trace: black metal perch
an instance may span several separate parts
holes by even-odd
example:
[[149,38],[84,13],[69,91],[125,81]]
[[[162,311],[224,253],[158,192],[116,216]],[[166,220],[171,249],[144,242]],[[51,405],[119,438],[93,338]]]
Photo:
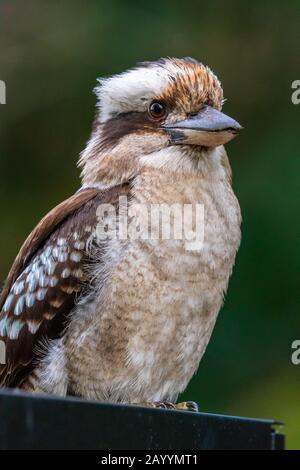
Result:
[[36,396],[10,390],[1,390],[0,395],[0,450],[20,449],[45,450],[73,449],[118,450],[190,450],[219,449],[270,450],[284,448],[284,436],[275,430],[276,422],[272,420],[255,419],[200,413],[143,408],[131,406],[104,404],[86,401],[70,397],[60,398],[49,396]]

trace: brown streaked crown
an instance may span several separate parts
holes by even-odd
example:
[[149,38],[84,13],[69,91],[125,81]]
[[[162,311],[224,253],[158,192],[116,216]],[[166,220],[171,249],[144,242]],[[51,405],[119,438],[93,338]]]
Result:
[[201,107],[205,104],[221,110],[223,99],[223,91],[219,80],[210,68],[190,57],[179,59],[175,58],[161,59],[156,62],[169,73],[169,84],[163,92],[157,99],[169,103],[170,107],[178,107],[186,114],[198,112]]

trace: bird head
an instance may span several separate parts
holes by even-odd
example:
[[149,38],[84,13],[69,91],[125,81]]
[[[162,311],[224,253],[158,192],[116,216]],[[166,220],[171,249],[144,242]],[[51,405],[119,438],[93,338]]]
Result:
[[236,136],[241,127],[235,120],[221,112],[223,101],[223,91],[219,80],[208,67],[191,58],[176,59],[169,58],[151,62],[145,62],[123,73],[104,79],[100,79],[96,91],[98,98],[98,109],[91,138],[81,157],[79,164],[82,168],[83,181],[87,183],[100,181],[109,182],[125,179],[133,175],[141,164],[167,165],[170,170],[178,165],[178,159],[174,158],[175,154],[196,160],[216,147],[227,143]]

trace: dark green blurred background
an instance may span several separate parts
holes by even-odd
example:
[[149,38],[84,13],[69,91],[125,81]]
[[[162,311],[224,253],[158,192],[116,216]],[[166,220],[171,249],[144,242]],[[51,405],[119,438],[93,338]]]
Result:
[[121,71],[139,61],[155,59],[161,56],[193,56],[209,65],[221,79],[228,99],[223,109],[242,123],[245,129],[239,137],[227,147],[234,172],[234,187],[240,201],[243,215],[243,238],[226,301],[204,359],[185,396],[199,402],[202,411],[275,418],[286,423],[289,448],[300,448],[300,368],[291,364],[291,342],[300,338],[299,293],[300,251],[299,189],[300,179],[299,138],[300,107],[291,103],[291,83],[300,77],[299,46],[300,0],[276,1],[155,1],[33,1],[0,1],[0,79],[7,83],[7,105],[0,105],[0,191],[1,213],[0,250],[0,279],[4,279],[21,243],[43,214],[78,188],[79,182],[76,161],[89,135],[94,113],[95,98],[92,92],[97,77]]

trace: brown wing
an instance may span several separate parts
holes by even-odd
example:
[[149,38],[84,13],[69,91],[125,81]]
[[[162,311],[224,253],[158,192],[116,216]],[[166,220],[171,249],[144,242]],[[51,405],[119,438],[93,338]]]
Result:
[[30,369],[33,360],[40,354],[37,347],[42,338],[51,339],[59,337],[64,327],[67,316],[74,306],[77,296],[81,294],[88,283],[87,266],[91,260],[88,249],[97,221],[96,211],[100,203],[106,203],[118,204],[119,195],[127,195],[131,185],[127,183],[101,192],[97,189],[88,189],[82,190],[52,210],[38,225],[24,243],[11,269],[0,298],[0,339],[5,345],[5,364],[0,367],[0,386],[15,386],[22,381]]

